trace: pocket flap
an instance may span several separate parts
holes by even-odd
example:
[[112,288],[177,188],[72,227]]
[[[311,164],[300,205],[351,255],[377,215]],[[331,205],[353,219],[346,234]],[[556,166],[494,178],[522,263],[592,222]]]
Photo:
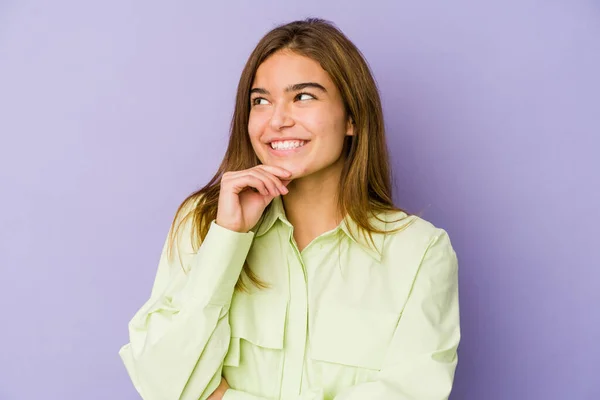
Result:
[[353,308],[336,305],[322,305],[317,312],[312,329],[312,334],[310,339],[311,355],[312,359],[357,367],[380,370],[382,366],[394,332],[398,322],[399,316],[393,313],[374,310],[369,310]]
[[287,302],[281,298],[276,296],[266,294],[249,294],[240,292],[233,297],[229,315],[229,319],[231,327],[231,334],[232,338],[241,338],[258,346],[273,349],[283,349],[285,324],[287,309]]

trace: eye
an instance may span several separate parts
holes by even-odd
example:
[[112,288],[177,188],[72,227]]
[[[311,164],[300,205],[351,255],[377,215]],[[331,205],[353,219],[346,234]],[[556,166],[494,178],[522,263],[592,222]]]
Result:
[[312,100],[317,98],[313,95],[309,93],[303,92],[304,93],[299,93],[296,95],[296,99],[301,101],[306,100]]
[[261,97],[257,97],[251,100],[251,104],[254,106],[255,105],[263,105],[268,104],[268,101],[264,98]]

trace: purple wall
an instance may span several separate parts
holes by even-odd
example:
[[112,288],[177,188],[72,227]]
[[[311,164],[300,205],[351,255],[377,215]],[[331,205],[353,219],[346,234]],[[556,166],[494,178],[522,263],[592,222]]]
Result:
[[449,231],[460,260],[463,339],[453,400],[600,399],[600,289],[599,207],[600,203],[600,6],[594,1],[367,1],[338,1],[268,2],[128,1],[0,1],[0,307],[0,399],[137,399],[116,351],[127,341],[127,321],[148,296],[167,229],[179,201],[210,178],[224,150],[236,83],[247,56],[262,34],[278,23],[308,16],[321,16],[335,21],[363,51],[372,66],[382,92],[395,171],[398,203]]

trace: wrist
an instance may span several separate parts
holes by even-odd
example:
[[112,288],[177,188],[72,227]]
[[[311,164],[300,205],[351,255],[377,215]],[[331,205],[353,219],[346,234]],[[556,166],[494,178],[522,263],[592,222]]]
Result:
[[215,221],[216,224],[225,229],[236,232],[241,233],[247,233],[250,231],[248,230],[238,226],[229,225],[225,223],[221,223],[217,218]]

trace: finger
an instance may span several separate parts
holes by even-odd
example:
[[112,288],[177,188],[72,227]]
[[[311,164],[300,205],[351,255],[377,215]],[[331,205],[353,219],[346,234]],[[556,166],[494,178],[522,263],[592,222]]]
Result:
[[229,184],[231,184],[235,193],[238,194],[248,187],[256,189],[259,193],[265,196],[269,196],[270,194],[263,180],[256,177],[252,175],[244,175],[233,178]]
[[[287,183],[284,183],[289,176],[284,176],[289,174],[289,172],[282,168],[259,164],[259,165],[249,169],[236,171],[231,171],[226,173],[229,178],[238,178],[238,177],[256,173],[255,176],[261,176],[272,181],[278,190],[273,190],[273,188],[269,186],[273,196],[277,196],[280,194],[286,194],[290,191],[286,187],[291,180],[288,180]],[[277,175],[285,175],[282,177]]]
[[263,170],[257,168],[253,168],[247,170],[239,171],[234,175],[239,178],[246,176],[252,176],[262,181],[267,189],[270,195],[274,197],[280,195],[279,187],[282,186],[281,182],[275,177],[271,174]]
[[[275,180],[276,183],[280,192],[286,194],[290,191],[285,187],[287,186],[286,181],[289,183],[291,181],[290,176],[283,176],[275,174],[272,172],[285,171],[287,175],[288,172],[283,169],[278,169],[278,167],[275,167],[260,165],[255,168],[260,170],[267,174],[270,177]],[[273,171],[272,168],[276,169]]]
[[281,194],[278,188],[280,184],[277,180],[277,178],[265,172],[258,169],[252,169],[247,171],[248,174],[262,180],[267,188],[270,194],[275,197]]
[[290,178],[292,174],[291,172],[283,168],[279,167],[261,164],[257,165],[258,168],[262,168],[270,172],[276,176],[283,178]]
[[248,169],[235,171],[230,171],[225,173],[224,175],[235,176],[244,175],[247,171],[260,170],[272,174],[281,179],[291,179],[291,172],[279,167],[265,165],[263,164],[259,164],[254,167]]
[[252,171],[254,171],[259,174],[260,174],[270,181],[273,186],[274,189],[276,189],[277,193],[276,195],[283,194],[287,194],[288,190],[287,189],[283,183],[282,179],[281,179],[268,171],[264,169],[260,168],[257,168]]

